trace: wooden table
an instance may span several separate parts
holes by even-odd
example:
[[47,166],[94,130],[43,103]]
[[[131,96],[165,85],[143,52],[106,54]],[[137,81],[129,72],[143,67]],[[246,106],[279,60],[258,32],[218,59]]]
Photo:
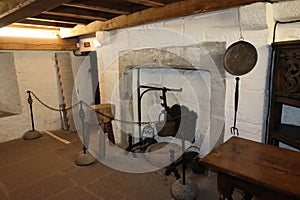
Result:
[[297,152],[281,148],[244,139],[237,137],[233,137],[212,151],[200,161],[200,164],[217,173],[217,178],[218,190],[220,194],[220,199],[232,199],[231,196],[235,187],[242,190],[247,194],[246,197],[250,200],[254,195],[255,199],[274,200],[279,200],[300,199],[300,152]]

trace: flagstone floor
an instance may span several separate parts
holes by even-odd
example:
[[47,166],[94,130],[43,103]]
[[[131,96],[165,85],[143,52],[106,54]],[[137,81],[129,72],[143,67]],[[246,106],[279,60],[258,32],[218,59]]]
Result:
[[[28,140],[18,139],[0,144],[0,199],[3,200],[102,200],[171,200],[172,198],[170,191],[171,186],[176,180],[174,176],[164,176],[164,169],[152,172],[140,174],[128,173],[118,171],[104,165],[99,161],[89,166],[80,167],[75,165],[76,154],[82,150],[82,144],[76,132],[52,131],[58,136],[72,142],[69,144],[65,144],[44,133],[41,138],[34,140]],[[210,172],[203,175],[198,175],[187,172],[189,178],[195,182],[198,186],[199,192],[198,200],[214,200],[218,199],[218,195],[216,185],[216,176]],[[241,199],[241,195],[235,195],[235,199]]]

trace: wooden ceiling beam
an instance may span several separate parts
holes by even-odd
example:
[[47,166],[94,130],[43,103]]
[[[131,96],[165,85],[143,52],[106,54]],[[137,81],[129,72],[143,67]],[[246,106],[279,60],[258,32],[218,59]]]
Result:
[[97,11],[110,13],[117,14],[129,14],[132,12],[130,7],[126,7],[121,5],[118,5],[112,2],[100,1],[85,1],[83,2],[71,2],[63,4],[64,6],[68,6],[70,7],[86,9],[93,10]]
[[155,7],[164,6],[165,4],[163,0],[123,0],[121,1],[125,1],[129,2],[143,5],[151,7]]
[[72,29],[71,29],[67,35],[63,35],[64,38],[71,37],[79,36],[81,35],[92,34],[98,31],[104,31],[122,28],[144,24],[168,19],[176,18],[189,15],[219,10],[231,8],[258,2],[276,2],[276,0],[213,0],[215,1],[207,0],[186,0],[168,4],[163,7],[159,7],[151,8],[128,15],[122,15],[106,21],[104,22],[96,21],[84,26],[80,25],[76,26]]
[[76,45],[78,41],[78,39],[63,39],[59,38],[57,39],[33,38],[29,38],[9,37],[0,37],[0,50],[41,50],[62,51],[73,51],[78,49]]
[[42,12],[45,14],[58,16],[67,17],[77,18],[82,19],[95,20],[104,21],[112,18],[117,16],[118,15],[108,13],[100,12],[84,9],[76,8],[72,8],[65,6],[61,6],[54,9],[48,11]]
[[94,20],[87,20],[75,18],[67,17],[56,16],[54,15],[41,14],[27,19],[41,20],[51,22],[59,22],[73,24],[88,24],[92,22]]
[[67,28],[73,28],[75,25],[75,23],[73,24],[58,22],[53,22],[38,20],[27,19],[25,20],[20,21],[17,23],[22,24],[26,24],[40,26],[58,27]]
[[[25,19],[34,15],[37,15],[46,10],[52,9],[64,3],[66,3],[70,1],[71,0],[50,0],[52,1],[46,0],[13,0],[15,1],[7,0],[1,0],[1,7],[2,7],[0,15],[1,18],[0,23],[0,28],[8,25]],[[6,8],[7,10],[4,9]]]
[[58,31],[61,29],[57,27],[42,26],[38,26],[29,24],[15,23],[13,24],[9,25],[6,27],[15,28],[27,28],[39,30],[49,30]]
[[104,21],[108,19],[108,18],[103,17],[99,17],[83,15],[78,14],[74,13],[75,14],[71,13],[57,12],[48,11],[44,11],[46,12],[43,12],[43,14],[50,15],[58,16],[62,18],[65,17],[81,19],[91,20],[94,21],[98,20],[99,21]]

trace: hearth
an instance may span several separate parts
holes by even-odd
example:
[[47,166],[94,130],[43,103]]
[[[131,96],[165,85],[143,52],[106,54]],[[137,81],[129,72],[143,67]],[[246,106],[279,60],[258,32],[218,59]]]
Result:
[[[219,42],[213,42],[196,45],[179,47],[169,47],[161,49],[150,48],[121,52],[119,58],[119,76],[120,81],[119,85],[120,105],[120,118],[126,121],[139,122],[138,107],[138,84],[154,87],[162,87],[179,89],[183,92],[168,92],[168,105],[172,106],[176,104],[183,106],[196,113],[197,117],[195,131],[195,141],[191,144],[197,146],[200,150],[200,154],[205,155],[215,146],[223,142],[224,114],[225,90],[225,74],[222,63],[222,59],[225,51],[225,43]],[[140,119],[143,123],[142,129],[148,124],[154,122],[159,121],[159,116],[163,111],[160,91],[145,94],[141,103],[142,109]],[[121,143],[127,144],[127,134],[132,134],[136,142],[140,137],[139,126],[132,126],[132,124],[118,123],[118,126],[121,131]]]

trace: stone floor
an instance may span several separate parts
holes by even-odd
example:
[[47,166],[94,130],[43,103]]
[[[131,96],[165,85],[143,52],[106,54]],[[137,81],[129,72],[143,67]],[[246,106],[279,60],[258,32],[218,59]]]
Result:
[[[175,177],[171,176],[164,176],[164,170],[141,174],[131,174],[117,171],[97,162],[89,166],[81,167],[75,165],[74,162],[77,153],[81,151],[82,145],[80,140],[75,132],[54,131],[55,134],[71,142],[70,144],[65,144],[45,134],[40,138],[35,140],[27,141],[20,139],[0,144],[0,199],[5,200],[97,200],[171,200],[170,188],[175,181]],[[194,181],[198,186],[199,190],[199,200],[213,200],[218,199],[218,195],[216,187],[216,178],[214,174],[210,173],[203,175],[198,175],[188,172],[188,177]],[[241,199],[241,195],[235,195],[234,199]]]

